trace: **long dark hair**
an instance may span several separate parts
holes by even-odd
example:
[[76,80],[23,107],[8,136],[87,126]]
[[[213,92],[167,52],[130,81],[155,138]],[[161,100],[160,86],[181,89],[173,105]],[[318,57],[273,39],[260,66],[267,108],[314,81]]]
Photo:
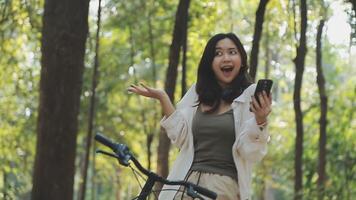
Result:
[[[252,83],[251,79],[248,73],[247,55],[245,50],[241,42],[237,36],[233,33],[221,33],[215,35],[208,41],[199,64],[198,70],[198,74],[196,87],[196,91],[198,95],[198,105],[203,104],[208,105],[212,107],[208,112],[214,112],[218,107],[222,98],[225,102],[232,102],[236,98],[241,95],[244,90]],[[212,63],[214,59],[215,55],[216,47],[217,42],[225,38],[228,38],[232,40],[236,46],[239,53],[241,57],[241,67],[238,75],[234,79],[228,87],[223,89],[218,83],[212,68]]]

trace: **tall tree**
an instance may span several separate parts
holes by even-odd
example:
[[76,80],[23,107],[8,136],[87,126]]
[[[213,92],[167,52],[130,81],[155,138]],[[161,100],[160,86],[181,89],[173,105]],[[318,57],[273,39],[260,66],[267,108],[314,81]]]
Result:
[[352,7],[352,11],[350,11],[349,16],[349,22],[351,27],[350,40],[350,49],[352,45],[356,45],[356,0],[345,0],[350,3],[351,3]]
[[154,3],[147,1],[145,6],[147,7],[147,18],[148,30],[149,40],[150,54],[151,60],[152,76],[153,74],[152,79],[154,87],[156,86],[157,77],[156,68],[156,58],[155,54],[156,54],[154,42],[153,26],[152,21],[152,15],[153,9],[148,5],[154,5]]
[[256,18],[254,31],[252,49],[251,48],[250,64],[250,74],[253,80],[255,80],[257,71],[258,61],[259,45],[261,38],[262,32],[266,7],[269,0],[260,0],[260,2],[258,8],[256,12]]
[[182,51],[183,55],[182,62],[182,74],[181,87],[182,85],[181,92],[181,96],[183,97],[186,92],[187,88],[186,78],[187,70],[187,55],[188,37],[188,20],[187,18],[187,23],[183,24],[187,27],[184,27],[184,32],[182,44]]
[[318,174],[319,200],[323,199],[324,195],[326,172],[325,174],[326,162],[326,149],[327,135],[326,131],[327,123],[327,97],[325,89],[325,79],[323,74],[322,65],[322,35],[324,23],[324,20],[320,20],[317,33],[316,46],[316,58],[317,78],[317,82],[319,91],[320,103],[320,118],[319,122],[320,126],[319,147],[319,155]]
[[[264,38],[265,44],[264,43],[265,49],[265,66],[264,77],[267,79],[269,77],[270,71],[271,53],[271,50],[269,41],[270,39],[270,35],[268,25],[268,23],[267,23],[265,39]],[[269,21],[267,18],[267,22]]]
[[300,15],[301,17],[299,45],[296,49],[297,54],[293,61],[294,61],[296,70],[295,77],[295,81],[293,97],[296,125],[296,133],[295,156],[295,183],[294,190],[295,194],[294,199],[297,200],[302,199],[303,195],[302,187],[303,181],[302,182],[303,173],[302,168],[303,164],[302,160],[303,152],[303,138],[304,134],[303,125],[303,115],[301,105],[301,93],[303,73],[304,73],[305,57],[307,52],[306,41],[307,19],[307,5],[306,0],[300,0]]
[[[169,56],[169,63],[166,75],[165,85],[164,88],[168,95],[171,101],[174,102],[174,96],[177,77],[177,69],[179,61],[181,47],[184,40],[183,38],[184,34],[185,28],[187,28],[188,12],[189,8],[190,0],[180,0],[178,6],[176,13],[175,23],[173,33],[172,42],[170,47]],[[168,160],[170,145],[170,141],[163,129],[161,129],[159,137],[158,151],[157,162],[157,173],[166,178],[168,174]],[[157,188],[160,189],[163,185],[158,185]]]
[[233,2],[232,0],[228,0],[228,9],[230,24],[230,32],[233,32],[234,28],[234,24],[233,15],[234,14],[233,9]]
[[41,53],[42,51],[41,66],[40,94],[39,111],[37,130],[37,140],[36,155],[34,167],[32,198],[38,200],[54,200],[73,199],[74,166],[75,156],[79,106],[82,83],[82,79],[84,64],[85,44],[88,31],[88,16],[89,0],[75,1],[65,0],[61,1],[51,0],[46,0],[44,6]]
[[8,198],[7,189],[8,185],[7,180],[7,174],[4,170],[3,173],[3,184],[2,193],[4,200],[7,200]]
[[99,61],[99,46],[101,19],[101,0],[99,0],[97,15],[97,29],[95,43],[94,69],[93,72],[92,79],[92,83],[91,94],[89,110],[88,127],[87,133],[86,144],[84,159],[84,165],[82,169],[82,182],[80,186],[79,196],[78,200],[84,200],[85,198],[86,192],[87,174],[89,163],[89,157],[93,139],[92,135],[94,125],[95,117],[95,110],[96,90],[98,81]]
[[[154,37],[152,19],[152,15],[153,9],[148,5],[153,5],[155,4],[147,0],[146,4],[147,10],[147,19],[149,38],[150,55],[151,59],[152,77],[153,86],[156,87],[157,76],[156,69],[156,52],[154,42]],[[147,151],[148,169],[151,170],[151,166],[152,150],[151,150],[154,137],[154,128],[150,129],[150,127],[148,127],[148,124],[144,115],[145,110],[142,110],[142,116],[145,121],[144,123],[143,121],[144,128],[146,135],[146,147]],[[154,112],[154,118],[155,122],[157,122],[158,116],[158,112]]]

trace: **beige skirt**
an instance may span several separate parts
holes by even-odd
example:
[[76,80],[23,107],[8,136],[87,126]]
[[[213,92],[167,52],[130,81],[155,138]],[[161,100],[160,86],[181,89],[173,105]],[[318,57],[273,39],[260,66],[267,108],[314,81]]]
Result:
[[[239,187],[237,181],[228,176],[221,175],[212,173],[201,172],[197,171],[189,171],[186,180],[190,182],[194,183],[200,186],[208,189],[217,193],[217,200],[240,200]],[[174,200],[192,200],[193,198],[188,196],[186,193],[186,189],[182,186],[176,194],[174,198]],[[205,199],[210,199],[210,198],[203,196],[201,196]]]

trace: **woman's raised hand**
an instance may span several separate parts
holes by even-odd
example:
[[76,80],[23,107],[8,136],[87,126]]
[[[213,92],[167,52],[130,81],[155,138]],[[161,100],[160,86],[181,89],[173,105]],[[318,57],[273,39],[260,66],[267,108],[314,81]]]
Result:
[[156,99],[161,100],[166,94],[164,90],[154,88],[147,86],[142,83],[140,83],[140,86],[134,85],[135,84],[130,85],[130,86],[127,90],[130,92],[138,94],[142,96],[143,96]]
[[164,90],[155,88],[149,87],[141,83],[139,84],[142,86],[139,86],[132,84],[127,90],[130,92],[138,94],[146,97],[153,98],[159,100],[163,111],[164,115],[168,117],[169,116],[175,111],[175,109],[169,98],[167,94]]

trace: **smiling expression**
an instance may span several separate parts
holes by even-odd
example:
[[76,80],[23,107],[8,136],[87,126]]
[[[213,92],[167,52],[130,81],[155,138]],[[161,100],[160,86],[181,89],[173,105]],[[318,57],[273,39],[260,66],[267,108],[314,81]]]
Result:
[[239,73],[241,66],[241,57],[239,52],[236,46],[232,40],[228,38],[225,38],[217,42],[215,50],[215,56],[212,63],[212,68],[214,72],[216,78],[220,86],[224,88],[224,87],[228,86]]

